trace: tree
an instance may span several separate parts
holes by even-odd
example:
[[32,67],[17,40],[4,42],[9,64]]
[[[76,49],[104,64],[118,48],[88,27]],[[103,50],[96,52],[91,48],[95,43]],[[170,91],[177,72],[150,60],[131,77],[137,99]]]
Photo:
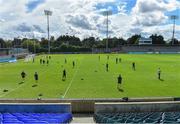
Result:
[[95,37],[88,37],[90,38],[86,38],[82,40],[82,43],[83,47],[88,48],[96,47],[96,41]]
[[38,41],[35,39],[26,39],[28,40],[24,40],[24,42],[20,45],[24,48],[27,48],[30,52],[34,53],[34,52],[39,50],[40,49],[40,45]]
[[12,42],[13,47],[17,47],[15,48],[21,47],[22,40],[18,38],[14,38],[14,40]]
[[136,35],[134,35],[127,39],[127,44],[138,44],[138,39],[142,36],[140,35],[134,34]]
[[1,38],[0,39],[0,48],[6,48],[6,44],[4,40]]
[[179,41],[175,38],[172,44],[172,39],[169,43],[169,45],[178,45],[179,43]]
[[44,38],[41,38],[40,45],[42,48],[48,48],[48,40]]
[[13,41],[9,40],[5,42],[6,44],[6,48],[12,48],[13,47],[12,42]]
[[152,44],[158,44],[163,45],[161,44],[166,44],[165,40],[164,42],[164,37],[162,35],[158,35],[156,33],[155,35],[151,35],[150,38],[152,38]]
[[83,45],[82,44],[79,38],[74,36],[64,35],[60,36],[59,36],[54,43],[54,46],[59,46],[64,43],[68,45],[79,46]]
[[110,48],[116,48],[127,43],[126,42],[123,38],[119,38],[115,37],[114,38],[110,38],[108,41],[110,42],[108,43]]

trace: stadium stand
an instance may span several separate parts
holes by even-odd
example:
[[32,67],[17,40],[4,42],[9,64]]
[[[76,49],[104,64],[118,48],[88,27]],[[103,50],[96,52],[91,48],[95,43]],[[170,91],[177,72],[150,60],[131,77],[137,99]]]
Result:
[[28,54],[29,53],[27,49],[19,48],[0,48],[0,56],[14,55],[18,55],[21,54],[19,55],[24,54]]
[[37,104],[20,104],[22,103],[16,104],[10,104],[5,103],[7,104],[0,104],[0,123],[3,124],[46,124],[50,123],[52,124],[67,123],[71,122],[72,119],[71,108],[70,104],[65,103],[59,104]]
[[[169,97],[160,97],[156,98],[128,98],[128,102],[120,98],[118,99],[43,99],[39,100],[31,99],[0,99],[0,122],[3,124],[25,123],[30,124],[35,124],[54,123],[52,124],[61,123],[116,123],[120,122],[125,123],[148,123],[155,122],[164,123],[171,122],[176,123],[180,123],[180,103],[179,98]],[[14,120],[14,123],[10,123]]]
[[[154,54],[175,54],[180,53],[180,46],[174,46],[158,45],[122,45],[124,46],[120,46],[117,48],[110,48],[108,49],[108,53],[124,53],[139,54],[147,54],[145,53]],[[106,49],[104,48],[92,48],[92,53],[106,53]]]
[[97,123],[180,123],[180,102],[171,101],[173,102],[138,102],[110,103],[95,103],[95,108],[94,121]]
[[121,46],[121,51],[125,53],[134,52],[137,54],[139,52],[143,52],[143,55],[145,52],[158,53],[164,53],[162,54],[169,53],[176,53],[180,52],[180,46],[169,46],[153,45],[134,45],[132,46]]
[[4,57],[0,57],[0,63],[9,62],[16,62],[17,61],[15,57],[11,57],[8,56]]
[[96,113],[94,116],[94,118],[96,123],[180,123],[180,112],[147,112],[145,113]]
[[22,59],[26,57],[28,54],[29,56],[29,53],[27,49],[19,48],[0,48],[0,60],[1,64],[3,62],[16,62],[16,59]]
[[51,123],[55,124],[64,123],[69,123],[72,119],[72,115],[69,113],[1,113],[0,116],[1,123],[6,124],[16,124],[14,123],[19,124],[46,124]]

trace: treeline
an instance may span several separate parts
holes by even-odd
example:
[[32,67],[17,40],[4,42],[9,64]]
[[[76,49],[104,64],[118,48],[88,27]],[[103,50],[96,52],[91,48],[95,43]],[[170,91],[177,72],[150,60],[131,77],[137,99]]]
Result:
[[[89,37],[82,40],[80,40],[80,38],[73,36],[65,35],[61,35],[63,36],[60,36],[56,39],[53,37],[50,38],[51,50],[53,52],[79,52],[79,51],[83,52],[87,52],[91,51],[92,48],[105,48],[107,39],[101,39],[93,37]],[[1,38],[0,39],[0,48],[13,48],[11,47],[18,48],[26,48],[31,52],[47,52],[48,50],[48,40],[44,38],[41,38],[41,40],[36,39],[32,39],[22,38],[24,39],[15,38],[12,40],[5,40]],[[123,45],[137,45],[141,36],[136,34],[137,35],[134,35],[125,40],[124,38],[119,38],[115,37],[111,38],[108,39],[108,47],[111,48],[116,48]],[[151,39],[152,37],[152,44],[157,45],[172,45],[172,42],[169,42],[165,41],[163,36],[155,34],[150,36]],[[180,45],[180,41],[179,41],[176,39],[174,39],[174,45]]]

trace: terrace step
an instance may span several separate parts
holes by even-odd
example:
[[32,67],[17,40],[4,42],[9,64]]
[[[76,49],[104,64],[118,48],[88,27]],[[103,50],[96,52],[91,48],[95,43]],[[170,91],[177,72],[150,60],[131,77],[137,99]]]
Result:
[[93,115],[91,114],[74,114],[73,116],[73,120],[71,122],[72,124],[75,123],[89,123],[93,124],[94,123],[95,124],[93,117]]

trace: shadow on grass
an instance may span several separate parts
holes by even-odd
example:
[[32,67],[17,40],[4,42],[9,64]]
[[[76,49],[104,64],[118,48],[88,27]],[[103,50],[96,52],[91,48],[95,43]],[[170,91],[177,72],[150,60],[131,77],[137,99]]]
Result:
[[34,84],[36,85],[32,85],[32,87],[37,87],[39,85]]
[[159,79],[161,81],[165,81],[163,79]]
[[8,92],[8,90],[6,89],[4,89],[3,92]]
[[62,79],[63,82],[67,80],[66,79]]
[[20,85],[24,83],[24,82],[23,81],[18,84]]
[[119,88],[117,88],[119,92],[124,92],[124,90],[118,87]]
[[44,95],[41,93],[37,95],[40,97]]

